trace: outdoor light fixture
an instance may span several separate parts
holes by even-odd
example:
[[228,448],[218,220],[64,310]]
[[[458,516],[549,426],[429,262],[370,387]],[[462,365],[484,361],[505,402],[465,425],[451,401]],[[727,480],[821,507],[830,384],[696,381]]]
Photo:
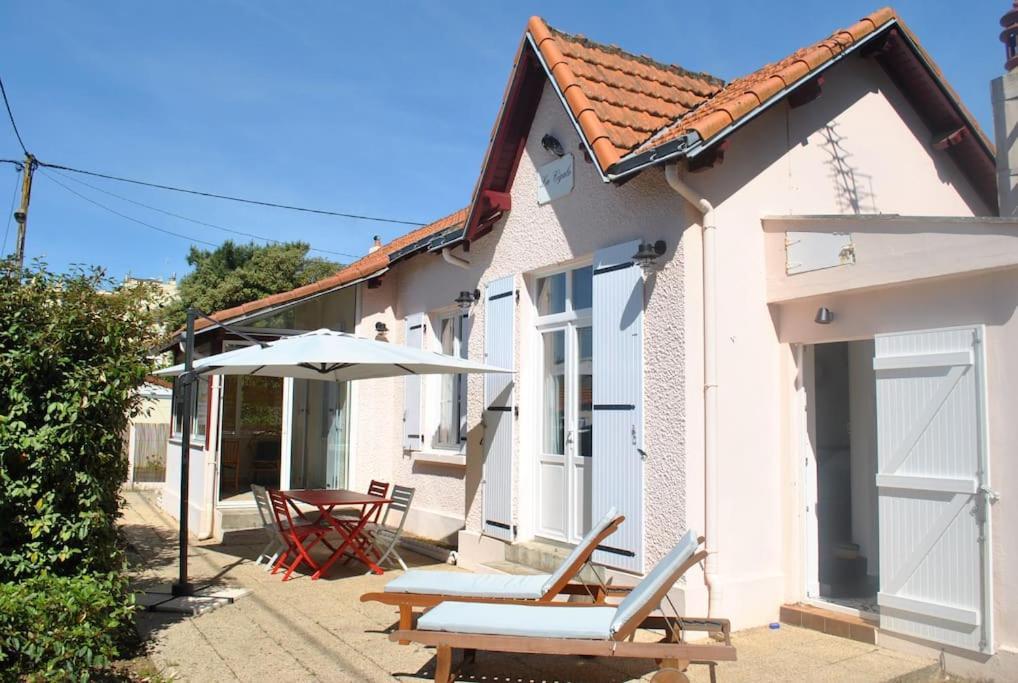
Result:
[[543,148],[547,151],[559,157],[564,156],[565,151],[559,140],[550,134],[545,134],[541,141]]
[[476,289],[471,292],[465,290],[460,292],[458,297],[454,300],[461,310],[468,310],[474,302],[480,299],[480,291]]
[[817,311],[814,321],[818,324],[825,325],[832,323],[834,319],[834,315],[829,308],[821,306]]
[[642,240],[637,252],[632,258],[633,262],[641,268],[645,277],[653,272],[657,270],[657,259],[664,254],[666,250],[666,243],[662,239],[652,243]]

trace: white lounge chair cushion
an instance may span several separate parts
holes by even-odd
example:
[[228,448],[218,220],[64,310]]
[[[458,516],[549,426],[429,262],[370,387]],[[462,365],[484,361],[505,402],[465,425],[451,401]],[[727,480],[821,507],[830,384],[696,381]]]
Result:
[[618,606],[617,611],[611,624],[611,634],[618,633],[625,623],[635,615],[654,595],[666,583],[674,582],[678,577],[674,576],[679,567],[694,555],[699,545],[697,534],[692,530],[688,530],[678,543],[630,593]]
[[494,635],[520,636],[542,638],[607,640],[610,636],[610,626],[616,611],[616,607],[558,607],[522,604],[492,604],[444,602],[427,612],[418,619],[417,628],[421,630]]
[[555,572],[548,578],[543,588],[543,594],[550,590],[554,584],[562,578],[570,565],[583,553],[589,553],[594,540],[618,515],[616,507],[611,507],[603,518],[594,525],[589,532],[585,535]]
[[488,597],[522,599],[537,599],[544,595],[544,586],[548,578],[548,574],[526,575],[478,574],[440,571],[410,570],[386,584],[384,592],[430,594],[471,597]]

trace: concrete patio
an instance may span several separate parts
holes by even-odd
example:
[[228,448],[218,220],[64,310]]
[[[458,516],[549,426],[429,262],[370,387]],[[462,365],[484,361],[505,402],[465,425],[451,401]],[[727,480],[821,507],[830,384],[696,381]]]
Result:
[[[361,593],[381,589],[396,573],[380,577],[362,575],[358,565],[338,566],[324,580],[313,582],[303,575],[284,584],[252,563],[265,541],[261,532],[243,534],[228,546],[208,542],[190,546],[191,580],[250,590],[249,594],[232,604],[195,617],[153,612],[139,613],[138,628],[150,644],[149,658],[166,677],[186,681],[428,681],[433,674],[433,651],[416,645],[400,646],[386,639],[396,617],[393,608],[358,602]],[[784,625],[778,630],[755,629],[734,634],[740,660],[719,666],[718,679],[723,682],[810,681],[942,681],[936,663],[853,641]],[[655,669],[653,662],[619,662],[600,659],[522,656],[479,653],[476,663],[463,671],[458,680],[496,682],[580,681],[596,683],[647,680]],[[134,580],[141,589],[170,581],[176,573],[176,529],[147,493],[127,492],[128,507],[122,522],[137,563]],[[694,667],[688,672],[692,681],[708,681],[706,668]],[[424,557],[414,556],[414,564],[450,569]]]

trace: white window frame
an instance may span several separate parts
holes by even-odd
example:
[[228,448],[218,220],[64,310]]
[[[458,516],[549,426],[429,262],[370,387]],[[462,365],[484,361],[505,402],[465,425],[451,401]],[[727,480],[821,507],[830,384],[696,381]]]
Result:
[[[465,454],[466,440],[460,430],[462,412],[466,407],[459,404],[461,393],[461,383],[465,381],[465,374],[457,374],[453,390],[457,406],[457,415],[454,421],[456,438],[455,442],[444,443],[436,440],[441,421],[441,408],[442,386],[445,375],[429,375],[422,378],[422,431],[426,436],[422,445],[423,452],[443,455],[456,454]],[[452,320],[454,324],[454,335],[452,355],[459,357],[461,352],[463,325],[463,311],[458,307],[435,310],[427,315],[429,326],[424,345],[438,352],[442,352],[440,332],[443,321]],[[459,464],[459,460],[449,461],[438,459],[434,461],[449,464]]]
[[[573,308],[573,271],[593,266],[593,255],[533,271],[527,276],[527,282],[532,295],[530,302],[532,313],[530,352],[525,355],[526,363],[522,370],[529,379],[531,401],[534,406],[531,435],[528,440],[531,445],[531,462],[533,491],[539,491],[540,465],[540,454],[543,447],[543,372],[543,345],[542,334],[561,329],[565,334],[567,364],[572,362],[571,356],[577,342],[577,327],[592,327],[593,301],[591,307],[577,310]],[[538,308],[538,280],[555,275],[566,273],[565,312],[540,315]],[[556,538],[541,533],[537,505],[534,505],[534,531],[538,535],[567,543],[571,542],[569,529],[565,538]],[[566,391],[576,395],[577,389],[574,369],[566,371]],[[567,422],[570,409],[567,405]]]
[[[207,434],[210,420],[209,397],[211,393],[210,381],[208,376],[197,376],[194,385],[194,401],[191,412],[191,422],[190,441],[192,446],[198,446],[204,449],[207,439]],[[181,410],[183,406],[183,400],[178,400],[178,396],[184,390],[177,377],[174,382],[171,405],[171,431],[170,440],[177,443],[182,442],[182,429],[178,427],[178,420],[181,416]],[[198,408],[200,404],[202,384],[206,387],[204,429],[199,432],[198,428],[199,422]]]

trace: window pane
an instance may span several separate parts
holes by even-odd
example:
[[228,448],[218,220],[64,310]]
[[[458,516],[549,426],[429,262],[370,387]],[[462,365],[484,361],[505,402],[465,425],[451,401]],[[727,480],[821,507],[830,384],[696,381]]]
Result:
[[173,380],[172,433],[173,436],[179,436],[181,433],[183,402],[183,386],[178,376]]
[[573,310],[580,310],[587,309],[592,307],[592,265],[572,271],[572,304]]
[[191,437],[193,441],[204,440],[206,432],[208,409],[209,379],[202,377],[197,379],[194,386],[194,390],[196,395],[196,401],[194,409],[194,419]]
[[239,385],[243,378],[235,376],[224,375],[223,380],[224,384],[223,388],[222,411],[222,432],[228,434],[234,434],[238,432],[237,417],[237,405],[239,398]]
[[564,454],[565,415],[565,333],[561,330],[543,334],[543,451],[548,454]]
[[577,418],[578,440],[578,455],[582,457],[592,457],[592,424],[593,418],[592,397],[593,381],[592,350],[592,332],[590,327],[577,328],[577,371],[578,375]]
[[282,390],[283,382],[281,378],[248,376],[242,378],[240,417],[240,431],[247,433],[277,435],[281,433],[282,421]]
[[566,298],[566,273],[559,273],[554,275],[537,279],[537,306],[539,315],[546,315],[565,312]]

